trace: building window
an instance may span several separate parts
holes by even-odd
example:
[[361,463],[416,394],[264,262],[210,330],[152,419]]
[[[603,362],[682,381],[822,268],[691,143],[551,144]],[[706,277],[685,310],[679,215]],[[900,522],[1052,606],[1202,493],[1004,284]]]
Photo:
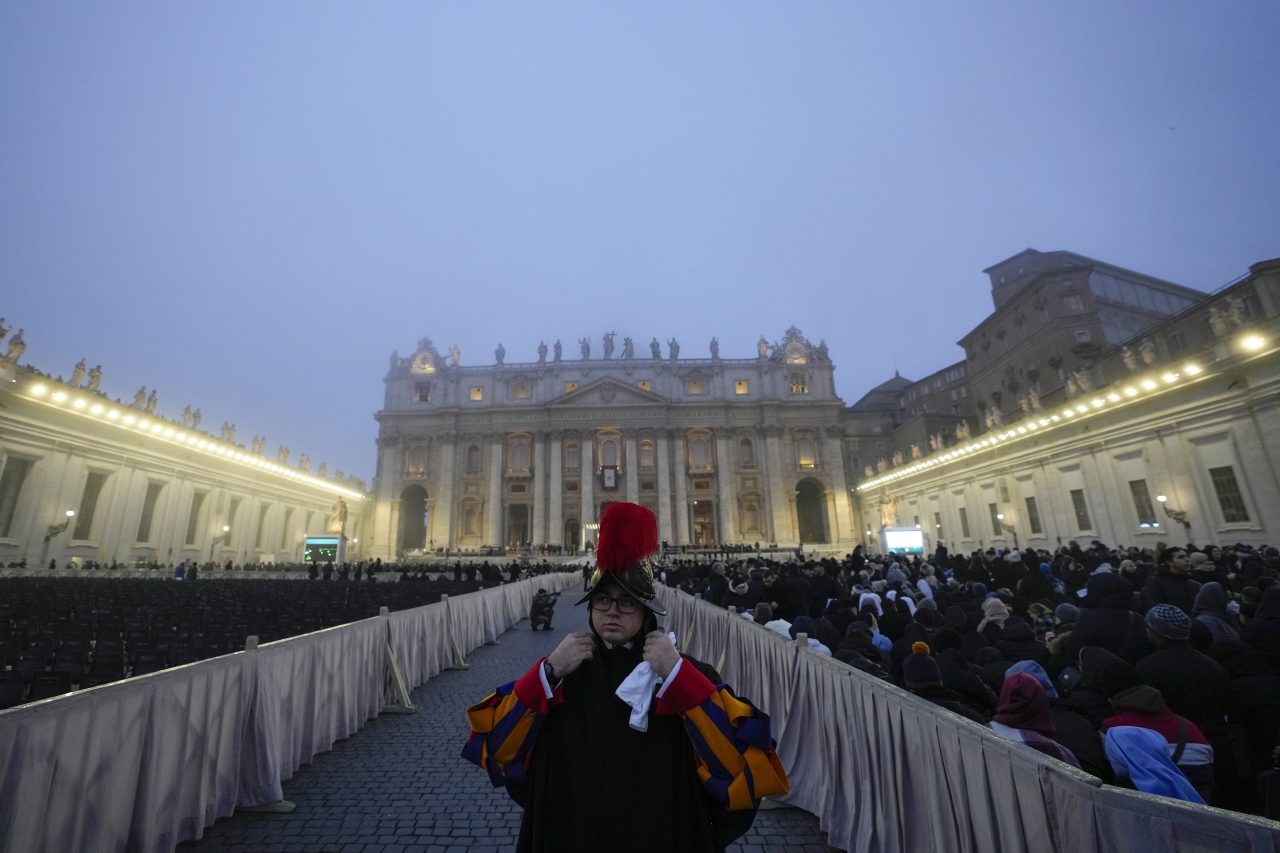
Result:
[[809,394],[809,388],[806,374],[801,371],[792,371],[789,376],[790,395],[805,395]]
[[1087,329],[1076,329],[1074,332],[1074,338],[1075,342],[1080,343],[1089,342],[1091,338],[1090,331]]
[[579,445],[576,441],[565,445],[564,452],[564,468],[568,471],[576,471],[580,469]]
[[1025,497],[1025,503],[1027,514],[1027,518],[1029,529],[1032,534],[1043,534],[1036,497]]
[[1140,528],[1158,527],[1158,523],[1145,479],[1128,481]]
[[652,391],[652,380],[639,380],[636,385],[642,390],[650,392]]
[[755,469],[756,463],[754,456],[754,447],[753,442],[749,439],[743,438],[739,443],[740,467],[747,469]]
[[1084,493],[1083,489],[1072,489],[1070,493],[1078,531],[1087,531],[1092,529],[1091,522],[1089,515]]
[[656,489],[656,483],[652,480],[641,480],[639,485],[640,491],[652,491]]
[[745,379],[735,380],[734,389],[735,395],[744,396],[749,394],[749,381]]
[[706,433],[700,433],[689,436],[688,453],[688,463],[691,470],[712,470],[710,439]]
[[684,384],[686,394],[699,396],[707,394],[707,389],[706,380],[699,378],[690,378],[685,380]]
[[6,459],[0,479],[0,538],[8,537],[11,532],[13,520],[23,484],[32,466],[32,460],[11,456]]
[[523,441],[518,441],[511,446],[510,462],[512,469],[516,472],[520,472],[527,473],[529,466],[530,453],[528,444]]
[[958,510],[960,525],[963,539],[967,540],[971,538],[971,533],[966,508],[960,507]]
[[483,401],[484,395],[483,387],[479,386],[470,386],[469,397],[470,401]]
[[796,450],[798,467],[804,470],[812,470],[816,468],[816,448],[814,440],[809,436],[801,436],[796,439]]
[[432,382],[419,382],[415,383],[414,394],[414,401],[420,403],[427,403],[431,402]]
[[1082,297],[1078,295],[1070,295],[1063,298],[1064,313],[1069,313],[1076,314],[1083,313],[1084,307]]
[[1003,535],[1002,520],[998,517],[1000,513],[997,503],[989,503],[989,511],[992,530],[994,536],[999,537]]
[[165,483],[155,482],[148,482],[136,535],[136,541],[142,543],[149,543],[151,539],[151,530],[155,509],[159,496],[163,490]]
[[468,447],[466,454],[466,461],[465,470],[468,475],[476,475],[480,473],[481,464],[480,459],[480,450],[478,446],[473,444]]
[[563,388],[564,393],[567,394],[577,390],[578,386],[578,382],[565,382]]
[[1239,523],[1248,522],[1250,518],[1232,465],[1208,469],[1223,515],[1224,523]]
[[519,383],[512,386],[511,395],[513,399],[528,399],[530,396],[530,390],[528,384],[523,383]]
[[579,492],[579,483],[575,480],[564,483],[564,487],[566,492]]
[[72,539],[77,540],[86,540],[90,537],[97,504],[101,491],[109,475],[101,472],[89,472],[82,495],[79,511],[75,519],[75,525]]
[[526,492],[526,483],[513,483],[510,487],[510,492],[514,494],[522,494]]
[[202,506],[207,496],[207,492],[197,491],[193,493],[189,514],[185,538],[185,545],[192,546],[196,544],[196,538],[198,527],[198,523]]
[[426,476],[426,448],[420,444],[410,447],[406,455],[405,464],[405,477],[410,478],[422,478]]
[[1187,348],[1184,334],[1180,331],[1175,331],[1166,336],[1166,343],[1170,356],[1175,358],[1185,353]]
[[934,540],[941,540],[943,536],[943,531],[941,521],[941,512],[934,512],[933,517],[935,527]]
[[611,439],[607,439],[601,445],[601,465],[604,467],[616,467],[618,463],[618,450],[617,443]]
[[639,465],[642,470],[652,470],[655,466],[655,457],[654,442],[649,439],[644,439],[639,442]]

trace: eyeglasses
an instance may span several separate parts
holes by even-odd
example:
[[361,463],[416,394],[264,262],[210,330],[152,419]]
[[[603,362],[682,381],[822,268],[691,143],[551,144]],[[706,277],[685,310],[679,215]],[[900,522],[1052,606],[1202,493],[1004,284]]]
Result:
[[606,594],[601,593],[591,596],[590,605],[593,610],[607,612],[611,605],[617,605],[618,611],[622,614],[633,614],[641,610],[641,603],[630,596],[612,597]]

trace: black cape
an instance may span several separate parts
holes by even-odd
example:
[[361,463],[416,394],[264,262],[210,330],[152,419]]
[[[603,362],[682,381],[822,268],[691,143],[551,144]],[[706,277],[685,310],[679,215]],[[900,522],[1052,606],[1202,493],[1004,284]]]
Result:
[[[652,853],[656,851],[720,851],[749,828],[755,814],[753,810],[729,812],[707,794],[696,776],[696,761],[681,717],[650,714],[647,733],[629,728],[630,709],[613,692],[642,659],[642,646],[638,642],[633,649],[597,647],[595,657],[583,663],[563,684],[564,703],[550,710],[536,738],[527,785],[507,787],[510,795],[524,810],[517,850],[523,853],[599,853]],[[685,665],[694,665],[716,685],[721,679],[712,668],[687,657]]]

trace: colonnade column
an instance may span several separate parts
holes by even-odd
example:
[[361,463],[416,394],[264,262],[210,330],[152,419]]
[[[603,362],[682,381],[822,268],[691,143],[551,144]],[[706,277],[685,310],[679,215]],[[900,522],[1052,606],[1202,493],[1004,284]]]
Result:
[[774,425],[765,427],[766,461],[766,476],[769,492],[768,500],[772,522],[772,541],[778,545],[791,544],[795,539],[789,514],[787,479],[783,470],[781,440],[784,433],[784,427]]
[[[584,434],[580,442],[580,458],[581,462],[580,483],[580,491],[581,499],[579,524],[584,525],[595,522],[594,495],[593,489],[594,483],[594,435],[588,432]],[[595,541],[595,535],[590,538]]]
[[668,443],[666,432],[658,432],[655,448],[657,464],[658,510],[659,537],[673,542],[676,541],[674,532],[672,528],[672,508]]
[[847,540],[851,541],[857,538],[851,528],[851,517],[849,491],[845,475],[842,438],[844,434],[844,429],[836,424],[826,427],[825,433],[824,464],[831,478],[834,502],[834,516],[831,533],[831,544]]
[[673,438],[672,456],[673,474],[675,478],[675,505],[673,509],[675,516],[676,544],[683,545],[689,544],[689,526],[687,484],[687,457],[684,434],[676,431]]
[[501,546],[505,544],[502,540],[502,479],[503,441],[501,435],[492,440],[491,449],[489,501],[488,523],[486,533],[486,544]]
[[730,460],[729,450],[730,434],[721,432],[715,435],[717,478],[719,513],[719,541],[725,543],[734,542],[738,538],[734,518],[737,509],[736,490]]
[[626,489],[626,501],[633,503],[639,503],[639,476],[636,439],[630,436],[625,439]]
[[563,468],[561,442],[562,432],[554,429],[550,434],[550,442],[548,512],[548,532],[547,543],[555,545],[563,544],[563,518],[562,503],[563,487],[562,482]]
[[541,433],[535,433],[532,438],[531,458],[533,466],[532,483],[532,529],[529,540],[536,546],[547,542],[545,526],[546,508],[545,485],[546,481],[544,460],[545,452],[545,442]]
[[434,542],[437,547],[451,548],[454,544],[452,532],[453,486],[457,445],[451,441],[441,441],[439,451],[440,457],[438,475],[430,480],[434,494],[427,495],[433,509],[429,519],[430,525],[429,540]]

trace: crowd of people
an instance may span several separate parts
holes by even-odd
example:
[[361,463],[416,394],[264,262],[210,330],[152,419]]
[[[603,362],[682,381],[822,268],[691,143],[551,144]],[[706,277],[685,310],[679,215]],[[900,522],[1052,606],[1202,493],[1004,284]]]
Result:
[[1096,540],[1084,547],[1074,541],[1053,551],[988,549],[968,555],[865,555],[860,548],[844,559],[774,561],[762,557],[706,563],[669,560],[662,581],[754,620],[762,628],[792,638],[805,633],[809,646],[1016,741],[1093,774],[1103,782],[1275,818],[1280,807],[1277,735],[1280,730],[1280,553],[1275,548],[1170,546],[1154,550],[1108,547]]

